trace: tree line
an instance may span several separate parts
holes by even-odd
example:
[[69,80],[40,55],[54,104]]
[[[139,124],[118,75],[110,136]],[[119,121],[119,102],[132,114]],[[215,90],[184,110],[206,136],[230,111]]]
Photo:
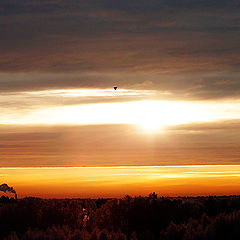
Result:
[[30,197],[22,199],[15,199],[2,196],[0,199],[0,239],[9,240],[100,240],[175,240],[180,239],[184,240],[227,239],[240,239],[240,196],[223,196],[193,197],[158,197],[154,192],[145,197],[140,196],[136,197],[125,196],[124,198],[114,199],[43,199]]

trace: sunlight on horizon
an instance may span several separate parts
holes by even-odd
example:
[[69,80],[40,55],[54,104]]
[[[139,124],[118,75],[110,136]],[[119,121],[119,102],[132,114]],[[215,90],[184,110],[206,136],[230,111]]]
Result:
[[157,192],[159,195],[178,196],[190,195],[194,196],[198,195],[225,194],[240,194],[239,188],[240,180],[240,165],[185,165],[180,166],[130,166],[108,167],[40,167],[0,168],[0,174],[1,182],[5,182],[14,187],[20,197],[31,196],[52,198],[71,197],[120,197],[128,194],[133,196],[140,195],[146,195],[153,191]]

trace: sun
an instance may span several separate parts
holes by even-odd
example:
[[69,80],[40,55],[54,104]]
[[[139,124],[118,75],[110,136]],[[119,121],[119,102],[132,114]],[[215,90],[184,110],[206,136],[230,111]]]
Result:
[[138,123],[138,126],[144,131],[150,133],[158,132],[162,130],[163,128],[164,127],[159,124],[155,122],[147,121],[145,122]]
[[139,106],[137,119],[136,117],[135,122],[135,124],[139,126],[140,128],[146,132],[152,133],[157,132],[163,129],[165,125],[164,119],[162,115],[162,113],[159,109],[159,106],[157,106],[156,102],[152,101],[143,101]]
[[151,111],[149,111],[148,114],[144,114],[141,116],[139,118],[136,122],[135,124],[139,126],[144,132],[152,133],[157,132],[163,129],[164,127],[164,122],[162,122],[160,118],[155,115],[157,114]]

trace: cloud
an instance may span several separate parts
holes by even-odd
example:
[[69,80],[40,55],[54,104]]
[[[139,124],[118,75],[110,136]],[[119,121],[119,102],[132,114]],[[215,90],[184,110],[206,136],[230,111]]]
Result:
[[234,121],[194,124],[189,124],[182,126],[172,127],[152,136],[147,135],[138,128],[128,125],[106,125],[84,126],[0,126],[0,133],[1,151],[0,162],[2,167],[16,167],[23,166],[27,167],[48,166],[110,166],[133,165],[165,165],[198,164],[239,164],[239,138],[238,133],[240,129],[239,119]]
[[[148,1],[105,1],[78,1],[72,0],[68,1],[54,0],[44,2],[25,0],[11,2],[4,0],[0,2],[0,91],[14,91],[89,87],[90,88],[107,88],[117,83],[124,88],[151,89],[171,92],[178,98],[195,98],[200,99],[237,97],[240,86],[239,80],[240,46],[239,24],[240,20],[238,11],[239,1],[211,1],[203,0],[191,1],[187,0],[181,1],[152,0]],[[215,83],[227,80],[225,85]]]
[[[126,89],[139,91],[142,90],[150,90],[154,91],[154,96],[150,97],[149,95],[147,99],[174,100],[188,100],[235,99],[239,99],[240,83],[240,74],[235,71],[217,71],[173,72],[157,73],[153,72],[149,73],[138,73],[126,72],[122,72],[105,72],[71,73],[40,73],[36,72],[22,73],[0,73],[0,91],[4,98],[9,93],[9,97],[17,95],[21,92],[27,92],[48,90],[75,89],[110,89],[116,85],[121,89]],[[119,101],[138,100],[143,99],[139,96],[117,96],[114,100]],[[84,103],[91,102],[96,102],[98,98],[90,99],[91,98],[79,99],[75,98],[72,104],[84,101]],[[112,99],[106,96],[105,99],[101,98],[100,101],[107,102],[112,101]],[[11,101],[7,100],[6,106],[15,101],[13,97]],[[56,101],[55,103],[61,103],[61,101]],[[141,97],[146,98],[146,94]],[[47,102],[42,98],[43,102]],[[32,103],[29,101],[28,105]]]
[[[27,1],[17,1],[13,3],[2,1],[0,7],[2,13],[0,29],[2,34],[0,40],[2,52],[0,66],[1,71],[69,71],[129,69],[133,70],[143,68],[162,71],[166,69],[185,69],[188,64],[194,69],[199,68],[206,61],[204,68],[209,67],[210,62],[218,63],[218,58],[224,55],[219,64],[227,67],[233,63],[239,50],[239,37],[238,33],[239,25],[239,18],[233,14],[237,5],[222,0],[211,4],[207,1],[196,1],[192,3],[184,1],[180,4],[176,1],[171,2],[167,1],[125,1],[121,2],[99,1],[71,1],[67,3],[62,1],[49,1],[48,3]],[[197,56],[197,64],[192,60]]]

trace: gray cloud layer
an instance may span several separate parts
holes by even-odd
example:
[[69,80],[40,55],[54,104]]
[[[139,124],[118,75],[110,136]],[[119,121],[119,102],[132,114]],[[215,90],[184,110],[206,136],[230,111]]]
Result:
[[180,1],[153,0],[149,1],[142,0],[134,1],[125,0],[121,1],[78,1],[74,0],[66,1],[57,0],[43,1],[18,0],[13,2],[3,0],[0,4],[0,91],[32,90],[82,87],[99,88],[106,88],[117,83],[126,88],[149,89],[160,89],[164,91],[171,91],[175,94],[187,98],[206,98],[237,97],[240,89],[239,71],[240,57],[240,31],[240,2],[223,0],[213,1],[202,0],[192,1],[188,0]]

